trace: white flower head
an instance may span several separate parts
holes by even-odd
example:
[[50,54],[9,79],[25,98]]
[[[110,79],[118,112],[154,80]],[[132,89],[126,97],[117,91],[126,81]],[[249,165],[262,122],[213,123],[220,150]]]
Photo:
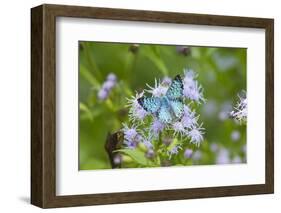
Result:
[[204,131],[203,133],[204,128],[200,127],[202,126],[202,124],[199,126],[193,126],[190,130],[188,134],[188,135],[190,138],[190,143],[194,144],[199,147],[204,138],[203,137]]
[[180,150],[183,148],[179,145],[175,145],[175,146],[171,148],[171,149],[167,151],[167,154],[169,157],[170,160],[174,154],[175,155],[179,153],[179,149]]
[[153,145],[151,141],[151,138],[147,137],[142,136],[144,137],[143,138],[142,143],[149,149],[153,149]]
[[154,87],[151,86],[147,84],[147,85],[149,89],[150,90],[146,90],[147,92],[152,94],[152,96],[157,97],[161,97],[165,95],[168,89],[168,87],[163,84],[162,84],[155,79],[155,83]]
[[139,133],[137,128],[136,126],[132,126],[130,127],[125,124],[123,124],[123,130],[122,128],[124,135],[124,142],[130,150],[131,149],[135,149],[138,143],[141,142],[142,138],[141,134]]
[[173,123],[172,124],[171,128],[174,132],[174,136],[178,135],[177,134],[181,136],[182,137],[188,135],[188,131],[184,126],[184,125],[181,121],[177,121]]
[[228,150],[224,148],[220,149],[217,155],[216,160],[216,164],[226,164],[230,163],[230,156],[229,156],[230,154]]
[[138,99],[142,97],[143,97],[144,92],[140,92],[142,93],[136,93],[136,95],[131,97],[131,98],[126,100],[128,100],[128,105],[126,105],[130,108],[129,111],[129,117],[133,122],[138,121],[142,122],[143,120],[147,115],[148,114],[138,102]]
[[150,131],[153,136],[158,136],[158,134],[164,130],[165,126],[166,125],[159,120],[155,118],[154,117],[152,124],[151,122],[151,126],[149,128]]
[[198,122],[199,114],[197,117],[194,111],[192,112],[191,112],[188,107],[187,109],[185,106],[183,116],[181,120],[182,123],[185,128],[190,128],[197,125],[197,120]]
[[187,69],[185,69],[184,72],[184,77],[183,82],[184,86],[183,93],[185,97],[189,99],[198,103],[205,102],[205,100],[203,94],[203,90],[202,86],[198,84],[197,80],[195,80],[197,76],[194,71]]
[[235,130],[231,132],[231,138],[233,142],[235,142],[239,140],[241,136],[240,132],[237,130]]
[[240,123],[248,121],[247,120],[247,101],[248,103],[247,99],[246,92],[244,92],[244,97],[243,97],[239,95],[238,96],[239,100],[238,101],[234,107],[234,110],[230,112],[230,116],[240,122]]

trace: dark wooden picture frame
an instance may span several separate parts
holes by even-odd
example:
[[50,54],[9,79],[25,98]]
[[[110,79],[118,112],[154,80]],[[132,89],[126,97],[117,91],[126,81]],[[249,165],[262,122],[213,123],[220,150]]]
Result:
[[[42,5],[31,9],[31,203],[37,206],[44,208],[90,205],[122,203],[154,201],[201,198],[273,193],[274,191],[274,19],[240,17],[178,13],[147,11],[119,9],[85,7],[56,5]],[[256,28],[265,29],[266,39],[266,54],[265,52],[266,70],[266,135],[265,139],[266,143],[265,155],[266,157],[265,180],[265,184],[200,188],[131,192],[60,196],[56,196],[56,66],[56,17],[69,17],[137,21],[203,25]]]

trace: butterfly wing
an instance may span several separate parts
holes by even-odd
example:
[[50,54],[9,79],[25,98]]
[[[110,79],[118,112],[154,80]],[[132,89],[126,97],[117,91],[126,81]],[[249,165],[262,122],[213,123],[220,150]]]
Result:
[[138,103],[143,107],[143,109],[150,113],[154,114],[158,112],[161,106],[161,99],[157,97],[142,97],[138,99]]
[[171,123],[173,119],[173,117],[170,110],[170,106],[166,103],[162,101],[160,109],[159,108],[158,119],[163,123]]
[[183,103],[181,99],[182,99],[183,95],[183,83],[181,78],[180,75],[177,75],[172,82],[165,96],[165,97],[158,98],[160,97],[142,97],[138,99],[138,103],[142,106],[144,110],[157,116],[160,121],[164,123],[171,123],[174,117],[181,118],[183,113]]
[[177,75],[172,82],[168,90],[167,91],[166,96],[167,96],[169,100],[181,99],[183,96],[183,83],[181,78],[180,75]]
[[180,100],[170,100],[169,103],[170,101],[170,105],[174,114],[176,118],[180,119],[183,115],[184,109],[184,105],[182,101]]

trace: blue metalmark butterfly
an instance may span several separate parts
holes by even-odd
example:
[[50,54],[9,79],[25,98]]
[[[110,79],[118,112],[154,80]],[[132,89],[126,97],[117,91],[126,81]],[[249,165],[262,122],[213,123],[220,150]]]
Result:
[[166,123],[171,123],[172,121],[180,119],[182,117],[183,113],[184,106],[183,101],[183,83],[181,78],[180,75],[177,75],[172,82],[165,95],[161,97],[142,97],[138,99],[138,103],[143,107],[143,109],[152,114],[156,116],[161,122]]

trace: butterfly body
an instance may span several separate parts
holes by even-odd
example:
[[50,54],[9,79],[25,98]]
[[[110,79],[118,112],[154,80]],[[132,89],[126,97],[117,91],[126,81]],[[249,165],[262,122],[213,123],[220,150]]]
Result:
[[180,119],[182,117],[183,113],[184,106],[183,101],[183,85],[181,77],[177,75],[171,84],[165,95],[161,97],[143,97],[138,99],[138,103],[143,107],[143,109],[157,117],[161,122],[166,123],[171,123],[172,121]]

